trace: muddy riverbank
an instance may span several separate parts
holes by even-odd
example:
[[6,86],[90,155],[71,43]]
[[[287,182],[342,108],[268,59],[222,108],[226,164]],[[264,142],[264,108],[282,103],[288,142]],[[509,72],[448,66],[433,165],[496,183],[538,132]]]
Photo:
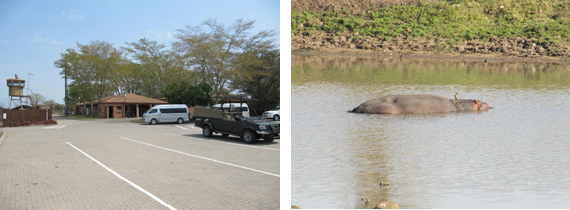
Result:
[[[389,57],[415,57],[492,59],[511,60],[535,60],[568,61],[570,57],[570,44],[565,34],[551,34],[563,16],[557,8],[566,4],[554,5],[540,3],[531,8],[522,3],[497,6],[484,1],[472,3],[455,4],[444,1],[435,1],[436,6],[428,5],[412,0],[389,1],[385,0],[368,0],[364,1],[342,0],[325,1],[317,0],[293,0],[292,4],[292,23],[291,46],[292,54],[335,55],[361,55]],[[389,13],[393,15],[432,8],[436,14],[427,14],[419,12],[414,18],[386,15]],[[477,13],[480,8],[495,7],[499,9],[482,9],[483,15],[460,16],[470,10]],[[464,23],[452,22],[452,18],[489,19],[489,21],[475,20]],[[450,33],[442,32],[456,29],[458,24],[464,24],[466,28]],[[525,16],[520,19],[509,19],[506,15]],[[495,28],[510,28],[507,32]],[[442,21],[437,25],[433,25],[432,21]],[[536,29],[537,33],[528,33]],[[528,11],[536,8],[537,12]],[[470,28],[469,24],[478,25]]]
[[386,41],[371,41],[373,37],[365,37],[350,41],[338,41],[341,40],[346,40],[346,38],[324,35],[320,36],[309,37],[301,36],[292,36],[292,54],[301,55],[331,55],[354,56],[373,56],[390,57],[427,58],[458,59],[492,60],[515,61],[547,61],[570,62],[570,52],[568,47],[562,50],[559,56],[547,56],[544,48],[525,49],[522,40],[506,40],[496,43],[469,43],[453,46],[441,46],[442,50],[433,50],[434,46],[430,45],[427,40],[421,41],[415,40],[397,39]]

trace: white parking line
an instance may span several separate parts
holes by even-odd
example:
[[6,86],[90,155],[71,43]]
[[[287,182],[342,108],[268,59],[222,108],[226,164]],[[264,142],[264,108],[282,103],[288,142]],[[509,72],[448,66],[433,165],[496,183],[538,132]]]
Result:
[[[279,149],[268,148],[256,146],[245,145],[233,143],[224,142],[216,141],[218,143],[222,143],[234,145],[239,146],[249,147],[253,148],[262,149],[270,150],[279,151]],[[182,137],[192,138],[193,137],[189,137],[181,135],[168,133],[166,133],[164,134],[170,135]]]
[[186,130],[187,130],[189,129],[182,126],[176,125],[176,127]]
[[44,127],[44,129],[60,129],[66,127],[66,125],[61,125],[63,126],[54,126]]
[[104,168],[122,180],[126,182],[137,189],[154,199],[156,201],[165,206],[169,209],[173,210],[177,210],[175,208],[168,204],[163,201],[157,197],[153,195],[139,186],[133,183],[120,175],[95,159],[76,147],[68,142],[65,142],[69,145],[83,154]]
[[198,158],[215,162],[223,164],[240,168],[248,170],[265,174],[273,176],[280,177],[280,175],[267,172],[242,166],[241,166],[234,164],[228,163],[221,161],[213,159],[195,155],[190,154],[171,149],[166,148],[150,144],[134,140],[123,137],[121,137],[122,139],[127,140],[138,143],[169,151],[185,155]]

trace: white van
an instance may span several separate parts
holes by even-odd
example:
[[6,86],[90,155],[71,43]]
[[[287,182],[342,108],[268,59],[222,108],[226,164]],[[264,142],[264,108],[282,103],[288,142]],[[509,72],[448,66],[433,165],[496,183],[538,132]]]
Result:
[[188,109],[186,105],[182,104],[171,104],[167,105],[158,105],[154,106],[144,113],[142,118],[143,122],[147,122],[151,124],[163,123],[170,122],[176,122],[180,124],[186,122],[184,121],[189,121]]
[[[229,109],[229,111],[241,111],[243,117],[250,117],[248,104],[244,103],[241,103],[241,107],[240,108],[240,103],[224,103],[223,106],[225,110]],[[212,108],[216,108],[219,109],[221,108],[221,104],[215,104],[217,105],[213,105]]]

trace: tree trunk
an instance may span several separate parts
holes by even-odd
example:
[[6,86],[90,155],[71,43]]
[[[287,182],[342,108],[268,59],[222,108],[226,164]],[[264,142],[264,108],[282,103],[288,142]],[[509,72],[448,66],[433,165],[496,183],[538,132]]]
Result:
[[93,108],[93,102],[92,100],[90,106],[91,107],[90,111],[91,109],[90,116],[93,116],[94,111]]

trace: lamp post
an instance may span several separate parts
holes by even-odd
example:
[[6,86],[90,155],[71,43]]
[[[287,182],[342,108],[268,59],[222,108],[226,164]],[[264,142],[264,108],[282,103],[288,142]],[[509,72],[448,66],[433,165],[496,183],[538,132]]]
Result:
[[66,71],[67,63],[65,58],[64,56],[65,66],[64,64],[65,80],[65,116],[68,116],[68,97],[67,80],[67,69]]
[[29,89],[30,83],[30,75],[33,76],[34,76],[34,74],[28,73],[28,78],[27,85],[28,83],[27,92],[28,97],[29,95],[30,87]]

